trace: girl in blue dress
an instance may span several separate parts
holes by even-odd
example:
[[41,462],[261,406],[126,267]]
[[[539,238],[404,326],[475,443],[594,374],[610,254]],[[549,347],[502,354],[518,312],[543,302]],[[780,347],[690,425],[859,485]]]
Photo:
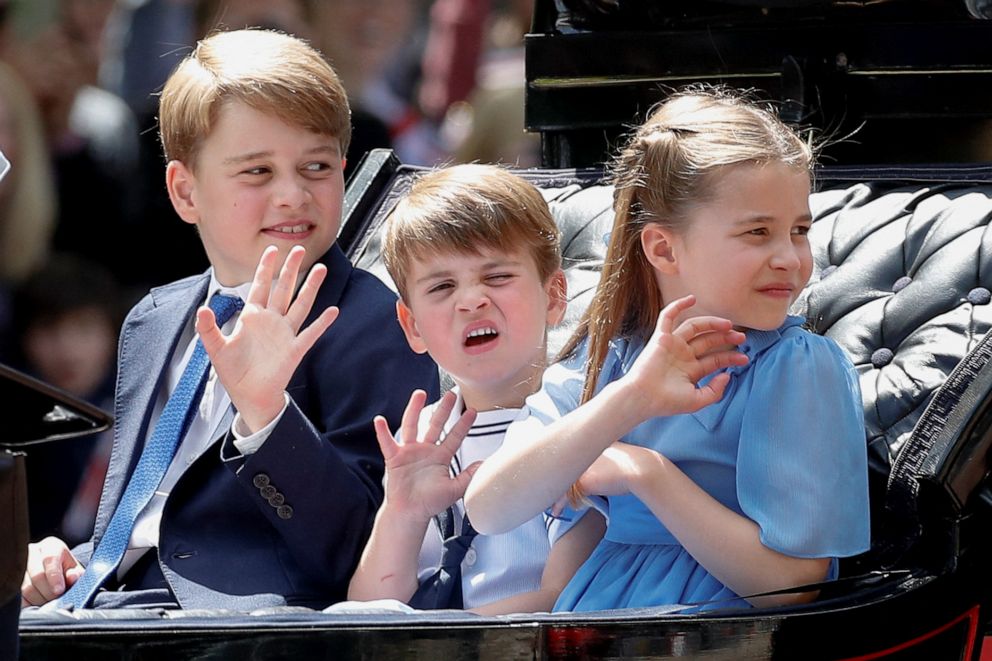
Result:
[[560,362],[546,371],[541,391],[528,398],[529,418],[513,425],[502,448],[478,470],[465,498],[475,528],[488,535],[508,530],[552,505],[562,506],[564,493],[606,496],[610,520],[604,539],[561,594],[554,610],[575,611],[682,604],[699,608],[797,603],[812,597],[811,591],[758,598],[753,595],[835,578],[838,558],[860,553],[869,547],[867,464],[860,391],[852,363],[833,341],[809,332],[787,312],[811,275],[809,191],[812,156],[810,147],[771,112],[723,92],[692,91],[676,95],[660,106],[630,140],[615,166],[615,219],[599,288]]

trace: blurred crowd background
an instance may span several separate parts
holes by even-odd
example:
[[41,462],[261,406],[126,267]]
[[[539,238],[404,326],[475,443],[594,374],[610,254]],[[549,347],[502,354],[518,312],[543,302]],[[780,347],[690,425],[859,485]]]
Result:
[[[156,130],[157,94],[171,70],[201,37],[216,29],[267,27],[302,36],[321,49],[340,75],[352,101],[354,132],[346,178],[369,148],[392,147],[403,162],[426,165],[476,161],[530,166],[539,164],[539,139],[523,130],[524,80],[523,37],[530,23],[532,0],[0,0],[0,148],[14,166],[0,185],[0,361],[111,411],[117,336],[125,311],[152,287],[204,270],[208,264],[193,227],[181,222],[171,208],[164,186],[164,162]],[[89,538],[112,440],[108,433],[90,439],[48,444],[31,450],[27,460],[31,534],[33,540],[55,533],[71,543]]]

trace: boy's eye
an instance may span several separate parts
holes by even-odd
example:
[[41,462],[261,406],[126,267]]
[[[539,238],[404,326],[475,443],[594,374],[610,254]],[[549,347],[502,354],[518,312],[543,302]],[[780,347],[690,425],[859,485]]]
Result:
[[332,167],[330,163],[324,162],[312,162],[304,165],[302,169],[307,172],[315,173],[319,173],[331,171]]
[[514,276],[514,274],[508,273],[496,273],[485,276],[486,282],[499,283],[505,282],[511,280]]
[[261,166],[254,167],[248,168],[242,171],[242,174],[255,175],[262,175],[270,173],[269,167]]
[[450,289],[454,286],[449,282],[442,282],[429,286],[426,293],[430,294],[440,292]]
[[747,231],[745,235],[754,236],[764,236],[768,234],[767,228],[760,227],[758,228],[754,228]]
[[799,225],[793,228],[792,233],[796,235],[804,236],[808,234],[811,228],[809,225]]

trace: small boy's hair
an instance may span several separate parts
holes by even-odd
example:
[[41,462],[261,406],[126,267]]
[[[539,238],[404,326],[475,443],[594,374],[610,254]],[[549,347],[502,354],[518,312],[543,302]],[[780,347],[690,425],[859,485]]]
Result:
[[465,164],[431,171],[419,177],[390,215],[382,250],[385,265],[403,299],[408,300],[407,278],[413,261],[442,253],[478,254],[483,249],[510,251],[524,249],[533,257],[541,280],[545,282],[561,265],[560,232],[542,195],[532,184],[502,168],[493,165]]
[[194,170],[196,158],[204,140],[210,135],[223,105],[230,101],[239,101],[260,112],[270,114],[289,124],[339,139],[342,158],[347,150],[351,135],[350,110],[345,90],[333,69],[318,51],[299,38],[271,30],[246,29],[226,32],[217,32],[198,42],[193,51],[180,63],[167,80],[161,95],[159,111],[159,128],[166,161],[177,160]]

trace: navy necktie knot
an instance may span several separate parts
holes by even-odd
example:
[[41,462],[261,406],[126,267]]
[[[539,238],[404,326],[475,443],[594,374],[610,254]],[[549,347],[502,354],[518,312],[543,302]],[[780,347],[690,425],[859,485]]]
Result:
[[212,296],[208,305],[215,315],[217,327],[221,327],[225,324],[239,311],[243,308],[244,303],[240,297],[217,292]]

